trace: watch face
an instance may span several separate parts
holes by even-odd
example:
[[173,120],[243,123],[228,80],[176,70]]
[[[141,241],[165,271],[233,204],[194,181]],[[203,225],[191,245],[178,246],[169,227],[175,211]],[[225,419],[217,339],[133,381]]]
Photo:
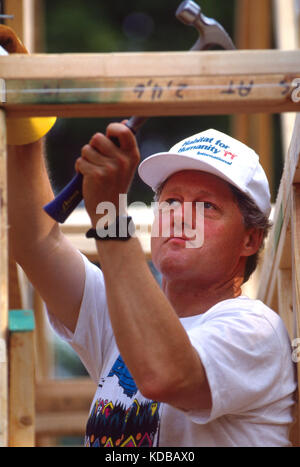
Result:
[[104,216],[97,224],[96,229],[90,229],[86,234],[86,238],[93,238],[97,240],[127,240],[134,236],[135,230],[134,224],[131,217],[122,216],[118,216],[115,222],[109,225],[105,221]]

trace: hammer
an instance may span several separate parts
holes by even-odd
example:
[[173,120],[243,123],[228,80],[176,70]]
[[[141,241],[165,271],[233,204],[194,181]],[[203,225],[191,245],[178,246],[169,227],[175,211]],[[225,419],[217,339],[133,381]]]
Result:
[[[176,17],[185,24],[195,27],[199,34],[199,38],[191,49],[192,51],[199,50],[206,50],[215,47],[219,47],[228,50],[236,49],[229,35],[224,29],[216,20],[207,17],[202,14],[201,9],[193,0],[185,0],[179,6],[176,12]],[[83,198],[82,193],[82,174],[78,173],[73,178],[58,195],[53,201],[44,206],[44,210],[55,220],[60,223],[64,223],[67,218],[73,211]],[[145,117],[132,117],[125,123],[134,134],[145,122],[149,118]],[[118,140],[112,140],[118,147],[119,145]]]

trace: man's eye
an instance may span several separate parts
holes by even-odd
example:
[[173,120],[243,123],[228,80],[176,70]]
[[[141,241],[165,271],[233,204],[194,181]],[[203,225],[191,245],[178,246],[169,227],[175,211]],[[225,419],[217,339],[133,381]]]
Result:
[[209,202],[204,202],[204,208],[207,209],[215,209],[215,208],[214,204],[213,204]]
[[180,203],[178,199],[173,198],[169,198],[164,201],[170,205],[178,203],[178,204]]

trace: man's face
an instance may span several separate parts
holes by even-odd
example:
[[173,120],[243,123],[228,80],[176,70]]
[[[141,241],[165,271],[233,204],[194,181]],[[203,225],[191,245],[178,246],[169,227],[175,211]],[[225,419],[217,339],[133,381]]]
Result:
[[[187,239],[184,234],[184,227],[182,228],[183,234],[174,236],[174,217],[167,213],[168,217],[164,219],[164,214],[156,215],[152,229],[156,232],[163,229],[166,221],[170,223],[170,235],[163,237],[152,236],[151,242],[153,263],[166,279],[194,280],[208,286],[225,282],[236,275],[237,271],[241,269],[241,262],[246,260],[240,258],[247,254],[245,248],[247,233],[243,223],[243,218],[233,194],[228,184],[220,178],[210,174],[198,171],[182,171],[171,176],[164,185],[159,202],[173,204],[178,201],[182,207],[187,203],[193,203],[194,208],[197,202],[203,204],[203,222],[196,223],[195,207],[192,228],[197,229],[204,228],[204,241],[201,247],[193,248],[187,248]],[[186,210],[182,209],[182,218],[185,223],[184,213]]]

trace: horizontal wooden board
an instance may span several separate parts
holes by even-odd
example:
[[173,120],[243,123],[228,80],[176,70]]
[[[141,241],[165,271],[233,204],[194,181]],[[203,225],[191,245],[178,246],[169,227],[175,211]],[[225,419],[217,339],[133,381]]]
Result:
[[178,76],[197,76],[241,74],[261,74],[292,73],[300,76],[300,50],[285,51],[273,49],[275,50],[247,50],[225,51],[153,52],[110,53],[88,54],[39,54],[27,55],[17,54],[0,57],[0,77],[4,79],[67,79],[71,78],[78,79],[95,79],[106,77],[125,77]]
[[6,110],[8,116],[50,115],[65,116],[121,116],[138,115],[151,116],[250,113],[262,112],[267,113],[289,112],[298,111],[300,107],[297,84],[299,79],[300,89],[300,51],[287,51],[265,50],[263,51],[247,51],[148,53],[38,55],[31,56],[15,55],[0,57],[0,72],[3,106]]

